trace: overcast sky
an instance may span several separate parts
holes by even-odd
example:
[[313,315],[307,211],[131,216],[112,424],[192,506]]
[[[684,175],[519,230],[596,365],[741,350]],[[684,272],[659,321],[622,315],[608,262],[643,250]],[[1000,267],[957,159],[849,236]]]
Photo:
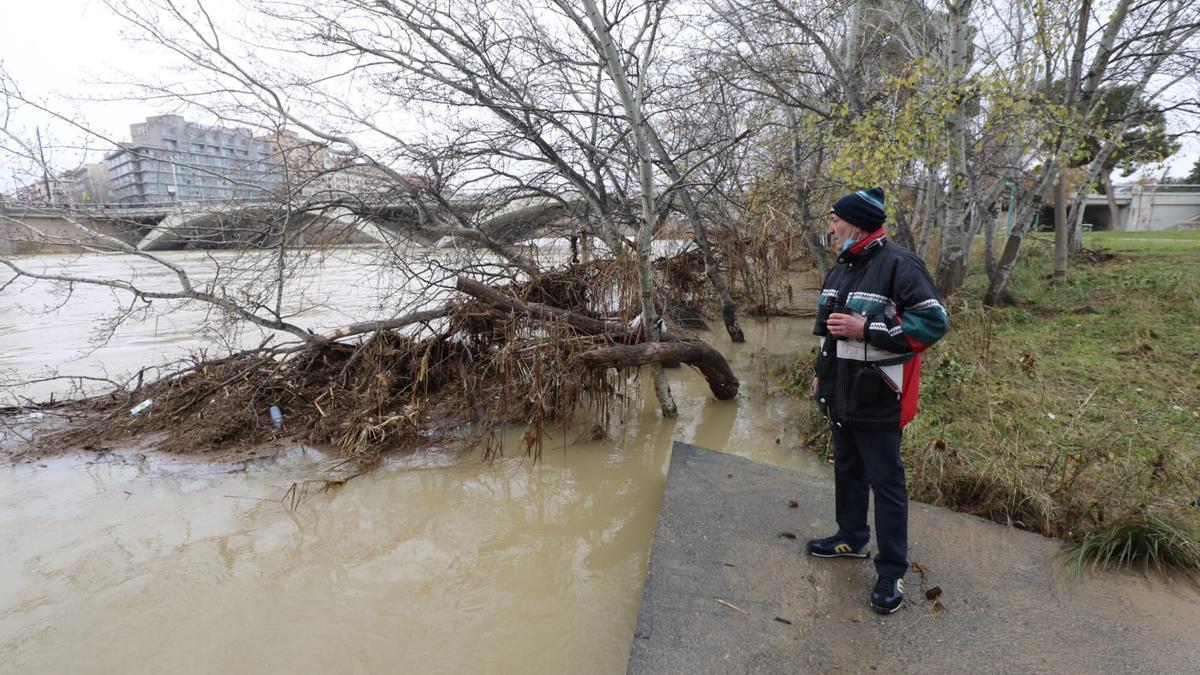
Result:
[[[163,111],[136,101],[101,101],[69,100],[73,97],[103,96],[107,91],[96,83],[117,80],[148,78],[158,75],[163,58],[144,45],[132,45],[121,39],[122,23],[100,0],[0,0],[0,60],[29,96],[56,102],[56,109],[68,115],[78,115],[92,128],[111,139],[127,140],[129,124]],[[1147,167],[1146,173],[1159,177],[1165,169],[1170,175],[1187,175],[1200,152],[1200,142],[1190,139],[1185,142],[1183,150],[1162,166]],[[24,115],[22,124],[41,126],[42,134],[58,142],[68,138],[71,130],[46,119]],[[14,175],[20,171],[10,156],[0,156],[0,190],[10,189]],[[51,162],[57,166],[67,166],[82,159],[81,153],[59,150]],[[86,154],[89,161],[98,161],[105,149],[103,142],[92,141]],[[222,0],[206,3],[220,5]]]
[[[120,37],[121,23],[99,0],[1,0],[3,20],[0,24],[0,59],[27,94],[45,97],[98,94],[95,85],[96,81],[115,79],[119,72],[147,72],[153,69],[154,58],[147,58],[146,48],[126,45]],[[88,105],[84,111],[90,123],[103,133],[127,136],[129,123],[149,113],[137,101]]]

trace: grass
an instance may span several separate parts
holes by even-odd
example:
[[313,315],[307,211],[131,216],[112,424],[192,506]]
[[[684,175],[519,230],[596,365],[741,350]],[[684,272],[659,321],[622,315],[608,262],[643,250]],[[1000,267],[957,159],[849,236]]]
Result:
[[[906,430],[904,451],[911,497],[1075,542],[1066,560],[1077,567],[1148,564],[1152,567],[1200,571],[1200,232],[1092,233],[1084,241],[1093,253],[1072,261],[1068,284],[1051,284],[1052,242],[1032,239],[1011,284],[1019,305],[1000,309],[985,308],[980,301],[986,282],[980,271],[951,303],[951,333],[925,356],[920,415]],[[807,387],[809,370],[801,363],[794,372],[798,387]],[[806,405],[804,414],[814,430],[821,424],[815,406]]]
[[1184,522],[1151,514],[1145,514],[1114,523],[1101,531],[1087,534],[1078,542],[1068,545],[1062,558],[1065,570],[1073,577],[1086,570],[1099,568],[1106,569],[1134,568],[1153,569],[1165,574],[1169,570],[1183,570],[1193,574],[1200,568],[1200,549],[1191,526]]
[[1189,252],[1200,252],[1200,229],[1189,231],[1153,232],[1102,232],[1086,233],[1084,237],[1085,246],[1090,248],[1103,247],[1116,252],[1139,253],[1157,252],[1173,255]]

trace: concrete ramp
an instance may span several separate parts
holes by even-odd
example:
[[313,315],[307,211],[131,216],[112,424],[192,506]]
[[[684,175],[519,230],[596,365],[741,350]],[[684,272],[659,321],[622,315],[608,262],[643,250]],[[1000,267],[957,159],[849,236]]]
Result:
[[[1129,574],[1103,574],[1073,584],[1056,577],[1054,560],[1059,542],[937,507],[913,503],[910,512],[910,558],[927,570],[926,579],[911,570],[906,580],[906,605],[895,614],[884,618],[870,611],[866,600],[875,575],[871,561],[818,559],[803,555],[803,540],[834,532],[832,475],[822,479],[677,442],[674,447],[628,667],[629,673],[1200,673],[1200,594],[1187,583]],[[935,585],[942,589],[938,607],[922,591]]]

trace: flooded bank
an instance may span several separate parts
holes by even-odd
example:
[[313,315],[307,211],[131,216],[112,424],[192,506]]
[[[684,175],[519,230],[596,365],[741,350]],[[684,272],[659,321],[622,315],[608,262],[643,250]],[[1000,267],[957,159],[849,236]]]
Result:
[[[293,512],[281,501],[293,484],[318,476],[328,457],[314,450],[293,450],[277,461],[234,466],[174,463],[157,457],[144,461],[133,455],[76,456],[0,469],[0,672],[549,672],[618,673],[625,667],[673,437],[761,461],[819,472],[825,469],[798,445],[792,400],[774,389],[772,370],[784,356],[810,344],[809,321],[746,322],[748,344],[732,345],[717,331],[707,336],[725,352],[744,385],[737,401],[716,402],[701,377],[687,369],[669,371],[680,412],[678,420],[660,421],[652,397],[615,414],[607,442],[579,441],[575,430],[548,441],[539,466],[515,457],[493,463],[432,453],[394,460],[332,493],[310,493]],[[512,431],[505,445],[515,454],[520,430]]]
[[[246,322],[228,326],[216,310],[203,303],[176,300],[134,301],[129,294],[106,287],[82,284],[72,286],[22,279],[0,290],[0,378],[30,381],[17,391],[0,391],[0,405],[13,403],[16,395],[35,400],[60,399],[72,395],[71,383],[41,379],[52,374],[121,379],[144,367],[159,365],[202,349],[213,355],[259,344],[267,332]],[[422,290],[382,263],[373,249],[337,249],[299,264],[285,285],[283,312],[288,320],[317,333],[350,322],[392,316]],[[122,279],[147,290],[169,292],[180,288],[173,270],[129,255],[38,255],[18,259],[28,271],[100,279]],[[271,260],[236,251],[173,251],[160,254],[161,259],[186,271],[198,287],[204,287],[220,268],[235,265],[250,269],[271,264]],[[226,293],[238,298],[238,284],[251,293],[255,283],[230,272],[221,272],[231,278]],[[90,391],[100,391],[105,385],[87,382]],[[286,342],[287,334],[276,334]]]

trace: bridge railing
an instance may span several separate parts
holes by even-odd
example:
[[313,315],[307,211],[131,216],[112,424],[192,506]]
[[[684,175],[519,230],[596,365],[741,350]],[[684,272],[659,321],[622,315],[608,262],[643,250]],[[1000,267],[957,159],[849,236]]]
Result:
[[267,203],[278,201],[271,198],[242,198],[223,200],[203,200],[148,202],[71,203],[31,202],[0,202],[0,209],[15,210],[30,210],[34,209],[66,211],[99,211],[153,209],[159,210],[177,208],[188,208],[217,206],[229,204],[233,205]]
[[1186,184],[1166,183],[1141,185],[1136,184],[1115,185],[1113,189],[1114,194],[1128,196],[1136,193],[1140,191],[1142,194],[1169,193],[1200,194],[1200,184]]
[[272,203],[277,200],[258,198],[228,200],[128,203],[84,204],[57,204],[45,202],[0,202],[0,214],[15,216],[43,215],[48,216],[76,214],[92,216],[109,216],[164,215],[172,211],[185,210],[235,208]]
[[[218,200],[201,200],[149,202],[97,203],[67,203],[12,201],[0,201],[0,214],[11,216],[41,215],[46,216],[77,214],[92,216],[160,216],[175,211],[196,211],[234,209],[259,205],[280,204],[280,197],[265,196]],[[470,205],[480,206],[494,198],[503,211],[529,207],[531,201],[544,201],[548,206],[558,202],[543,196],[528,196],[514,199],[501,192],[478,190],[456,190],[450,202],[459,206]],[[319,209],[346,205],[337,203],[309,204],[302,200],[293,205]],[[408,205],[403,203],[371,204],[372,208],[394,208]]]

